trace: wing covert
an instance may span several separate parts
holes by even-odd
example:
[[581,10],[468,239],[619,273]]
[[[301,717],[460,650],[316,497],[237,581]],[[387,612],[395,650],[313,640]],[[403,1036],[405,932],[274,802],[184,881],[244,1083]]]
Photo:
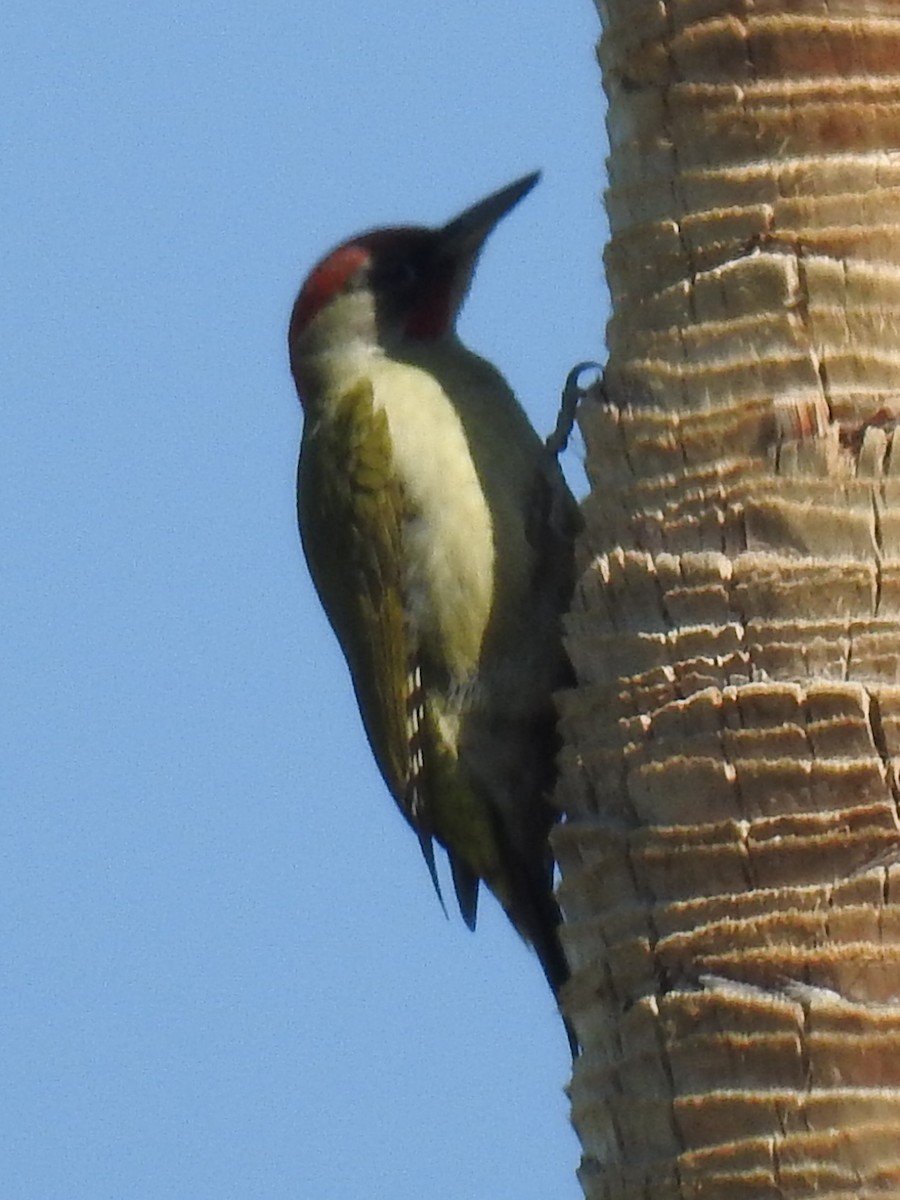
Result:
[[334,405],[327,418],[305,424],[298,474],[298,515],[301,538],[313,581],[348,663],[368,740],[389,790],[418,835],[434,883],[440,898],[424,793],[426,717],[418,652],[409,627],[404,596],[403,530],[411,515],[408,499],[393,469],[390,433],[385,413],[375,407],[370,382],[360,381]]

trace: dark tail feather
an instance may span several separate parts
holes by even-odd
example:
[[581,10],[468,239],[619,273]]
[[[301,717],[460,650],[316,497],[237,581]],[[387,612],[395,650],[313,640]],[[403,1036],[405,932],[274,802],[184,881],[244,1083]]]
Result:
[[[548,890],[531,888],[529,894],[527,920],[514,920],[515,925],[533,947],[539,959],[547,981],[559,1006],[560,990],[570,977],[570,972],[559,937],[561,914],[553,896]],[[579,1055],[580,1047],[576,1034],[560,1008],[560,1015],[563,1021],[573,1060]]]
[[479,878],[466,865],[463,861],[456,856],[448,853],[455,890],[461,914],[468,928],[474,931],[476,925]]
[[449,917],[441,890],[435,862],[433,843],[431,835],[421,829],[416,829],[417,834],[422,853],[426,863],[433,886],[445,917]]

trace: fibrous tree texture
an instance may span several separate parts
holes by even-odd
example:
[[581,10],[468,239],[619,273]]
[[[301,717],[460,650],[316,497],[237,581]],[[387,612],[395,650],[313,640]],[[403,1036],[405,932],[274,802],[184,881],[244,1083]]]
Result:
[[613,304],[605,379],[581,413],[591,480],[583,575],[567,631],[580,686],[562,699],[566,741],[560,797],[568,818],[555,834],[572,977],[565,1003],[584,1047],[572,1083],[573,1118],[583,1143],[582,1186],[595,1200],[855,1200],[900,1195],[900,851],[897,766],[900,761],[900,2],[893,0],[604,0],[600,59],[609,100],[608,275]]

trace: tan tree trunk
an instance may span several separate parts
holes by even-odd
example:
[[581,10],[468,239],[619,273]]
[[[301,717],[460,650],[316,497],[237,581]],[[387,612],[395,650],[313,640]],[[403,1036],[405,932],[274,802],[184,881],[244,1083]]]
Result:
[[585,1047],[572,1084],[573,1117],[583,1143],[582,1183],[587,1196],[611,1200],[855,1200],[900,1195],[900,844],[897,803],[900,754],[900,185],[900,0],[603,0],[600,56],[610,103],[609,280],[614,304],[603,393],[584,405],[582,419],[592,486],[585,551],[591,556],[568,628],[581,687],[564,700],[565,755],[561,796],[570,820],[556,831],[566,943],[575,971],[565,1004]]

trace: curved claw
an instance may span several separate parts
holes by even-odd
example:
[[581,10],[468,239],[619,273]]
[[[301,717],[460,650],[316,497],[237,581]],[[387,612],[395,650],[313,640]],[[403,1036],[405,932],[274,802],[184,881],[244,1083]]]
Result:
[[548,451],[555,457],[565,450],[573,429],[578,405],[586,393],[579,383],[581,373],[589,369],[602,371],[602,365],[593,361],[587,360],[577,363],[568,373],[562,394],[559,412],[555,429],[546,439],[545,444]]

